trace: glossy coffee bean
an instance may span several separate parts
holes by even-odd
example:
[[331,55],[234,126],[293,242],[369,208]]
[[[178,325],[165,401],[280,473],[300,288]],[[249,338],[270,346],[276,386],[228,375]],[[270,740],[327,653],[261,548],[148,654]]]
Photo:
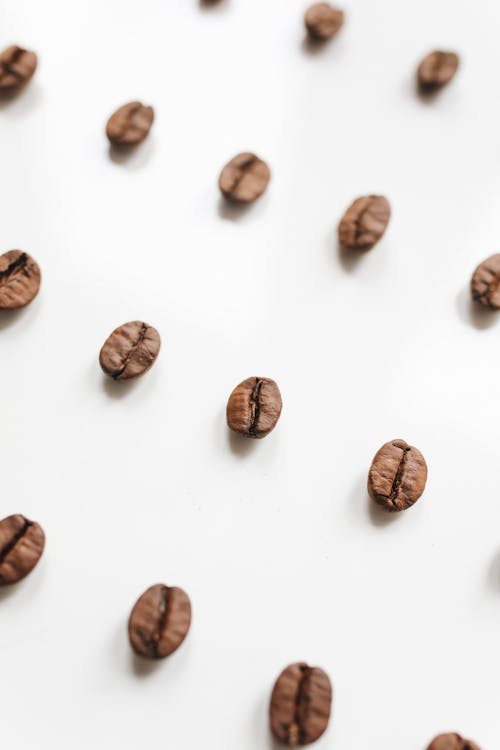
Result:
[[306,11],[305,18],[305,26],[311,38],[320,41],[324,41],[335,36],[342,26],[344,22],[344,12],[333,7],[329,3],[321,2],[313,5]]
[[258,377],[251,377],[242,382],[234,389],[229,398],[226,411],[228,425],[230,429],[246,437],[259,439],[264,437],[272,431],[278,422],[282,408],[282,398],[278,387],[274,380]]
[[15,93],[20,89],[31,79],[35,72],[37,67],[37,57],[35,53],[22,48],[18,46],[11,46],[0,54],[0,93]]
[[484,261],[476,268],[471,280],[471,292],[473,300],[490,309],[495,310],[500,310],[500,254],[495,254]]
[[422,93],[434,93],[446,86],[456,75],[459,65],[459,58],[457,54],[449,52],[435,51],[426,56],[419,65],[417,72],[417,78],[419,87]]
[[28,519],[17,513],[0,521],[0,586],[8,585],[16,583],[28,575],[38,563],[44,550],[45,542],[45,535],[39,524]]
[[143,657],[153,659],[159,659],[167,657],[179,647],[187,635],[191,622],[191,605],[189,597],[182,589],[175,587],[169,587],[163,584],[156,584],[148,589],[138,600],[131,611],[128,628],[130,642],[134,652]]
[[13,310],[24,307],[34,299],[39,291],[41,280],[41,274],[39,266],[31,256],[20,250],[12,250],[0,255],[0,310]]
[[268,186],[271,175],[270,170],[266,163],[252,153],[242,153],[233,158],[223,169],[219,178],[219,187],[223,195],[231,201],[243,204],[252,203],[262,195]]
[[391,215],[391,209],[388,200],[382,196],[370,195],[356,199],[346,212],[340,222],[338,232],[340,245],[347,250],[360,251],[367,251],[374,247],[384,235],[389,223]]
[[448,733],[437,736],[430,744],[426,750],[480,750],[477,744],[469,740],[463,739],[460,735],[453,733]]
[[122,325],[114,330],[104,344],[100,352],[99,361],[104,372],[115,380],[125,381],[141,376],[152,366],[158,355],[161,344],[160,335],[156,329],[141,321],[134,321]]
[[270,722],[271,730],[275,738],[291,747],[310,744],[318,739],[326,730],[330,719],[332,700],[332,687],[328,675],[321,669],[317,667],[310,667],[304,663],[297,663],[289,666],[282,672],[275,683],[271,698],[270,709]]
[[152,126],[154,118],[154,111],[152,107],[144,105],[138,101],[134,101],[121,106],[109,119],[106,128],[106,134],[109,140],[113,145],[120,146],[133,146],[142,142],[148,134]]
[[371,498],[387,512],[398,512],[410,508],[421,496],[425,488],[427,477],[427,465],[420,451],[401,440],[397,439],[383,445],[373,459],[368,476],[368,491]]

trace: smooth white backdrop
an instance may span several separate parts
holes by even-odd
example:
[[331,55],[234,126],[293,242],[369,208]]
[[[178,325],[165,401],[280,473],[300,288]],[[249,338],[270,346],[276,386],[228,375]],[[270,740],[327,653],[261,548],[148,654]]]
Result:
[[[274,678],[288,662],[303,659],[328,669],[336,689],[333,722],[317,749],[424,750],[436,732],[457,730],[491,750],[500,743],[500,566],[499,415],[500,319],[478,314],[469,305],[468,282],[476,263],[500,249],[500,9],[497,0],[377,0],[345,0],[346,26],[335,41],[314,53],[303,42],[304,0],[223,0],[209,7],[192,0],[3,0],[0,6],[0,46],[18,42],[40,53],[37,77],[17,100],[0,106],[0,248],[26,248],[44,271],[41,295],[26,311],[0,319],[2,516],[19,511],[41,522],[48,536],[44,560],[26,582],[0,594],[1,744],[21,750],[169,748],[177,750],[271,750],[266,709]],[[125,630],[130,607],[147,586],[160,581],[184,587],[192,597],[194,617],[189,638],[175,656],[149,669],[131,657]],[[364,484],[371,458],[381,444],[399,436],[420,447],[430,465],[426,494],[411,511],[391,519],[370,508]],[[158,327],[164,344],[155,368],[131,388],[106,381],[97,363],[99,348],[114,326],[139,317]],[[275,433],[255,445],[230,439],[225,424],[225,404],[232,387],[249,375],[272,376],[281,386],[285,409]],[[393,220],[383,243],[356,263],[339,256],[335,239],[337,221],[353,198],[369,192],[385,193],[393,205]],[[253,150],[269,162],[274,175],[267,195],[248,211],[231,210],[218,199],[217,176],[224,163],[240,150]],[[113,109],[136,97],[155,107],[157,117],[150,139],[126,161],[110,154],[103,130]],[[430,104],[415,96],[413,74],[420,57],[437,46],[457,50],[464,61],[455,83]]]

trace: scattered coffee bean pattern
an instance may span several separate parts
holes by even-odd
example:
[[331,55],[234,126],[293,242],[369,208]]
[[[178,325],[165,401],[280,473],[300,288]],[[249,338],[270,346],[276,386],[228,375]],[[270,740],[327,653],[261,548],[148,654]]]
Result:
[[152,106],[144,106],[141,102],[133,101],[122,106],[112,114],[108,121],[106,128],[106,134],[109,140],[113,145],[120,146],[135,146],[142,142],[147,136],[152,126],[154,118],[154,112]]
[[39,292],[41,280],[41,274],[39,266],[31,256],[20,250],[12,250],[0,255],[0,310],[16,310],[29,304]]
[[366,251],[371,249],[378,243],[385,233],[391,217],[391,209],[388,200],[382,196],[371,195],[356,199],[347,210],[340,222],[338,232],[340,245],[348,250],[359,251]]
[[276,739],[292,747],[309,744],[317,740],[326,730],[330,719],[332,700],[332,687],[328,675],[320,667],[311,667],[304,663],[297,663],[289,666],[280,674],[274,686],[271,697],[270,710],[270,722],[271,730]]
[[0,54],[0,92],[9,93],[15,93],[23,87],[33,76],[37,67],[37,57],[35,53],[22,48],[18,46],[10,46]]
[[258,377],[251,377],[239,384],[230,395],[227,406],[227,423],[230,429],[246,437],[259,439],[268,435],[275,427],[279,419],[282,408],[282,400],[279,388],[274,380]]
[[99,361],[104,372],[115,380],[125,381],[141,376],[152,366],[158,355],[161,344],[160,336],[157,330],[151,326],[141,321],[134,321],[122,325],[114,330],[104,344],[100,352]]
[[37,523],[28,519],[22,515],[16,514],[0,520],[0,586],[14,584],[26,577],[38,563],[43,553],[45,544],[45,536],[41,526]]
[[463,739],[460,735],[453,733],[438,735],[430,744],[426,750],[480,750],[479,746],[470,740]]
[[265,162],[252,153],[242,153],[233,158],[223,169],[219,178],[219,186],[222,193],[228,200],[243,204],[250,204],[257,200],[265,191],[269,183],[271,175],[270,170]]
[[409,445],[403,440],[396,439],[383,445],[373,459],[369,472],[368,481],[368,491],[371,498],[387,512],[398,512],[410,508],[421,496],[425,488],[427,477],[427,465],[420,451]]
[[181,645],[188,633],[191,622],[191,605],[189,597],[180,587],[169,587],[163,584],[156,584],[143,593],[134,606],[130,616],[128,629],[130,642],[133,650],[140,656],[151,659],[161,659],[170,655]]
[[452,52],[434,51],[426,56],[421,62],[417,71],[417,78],[419,87],[422,93],[431,94],[438,91],[451,82],[457,72],[459,65],[459,59],[458,55]]
[[500,309],[500,254],[495,254],[484,261],[478,266],[473,275],[471,281],[471,292],[473,300],[490,309],[495,310]]
[[327,3],[320,2],[313,5],[306,11],[305,18],[305,26],[311,38],[318,41],[324,41],[331,38],[336,35],[341,28],[344,22],[344,14],[342,10],[338,10]]

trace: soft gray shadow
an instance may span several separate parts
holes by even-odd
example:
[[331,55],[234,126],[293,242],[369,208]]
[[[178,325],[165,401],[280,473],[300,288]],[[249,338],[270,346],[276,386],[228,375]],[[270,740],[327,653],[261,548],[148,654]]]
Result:
[[40,103],[42,99],[42,89],[36,81],[33,81],[16,93],[12,94],[7,93],[0,95],[0,114],[7,112],[9,116],[24,117],[33,111]]
[[126,381],[117,381],[103,373],[102,378],[102,385],[103,389],[110,398],[117,399],[121,399],[127,396],[132,391],[136,390],[143,378],[147,376],[147,373],[143,376],[139,378]]
[[368,492],[365,492],[366,503],[368,516],[372,524],[376,527],[380,528],[389,526],[397,520],[402,514],[401,512],[397,513],[391,513],[384,510],[379,506],[369,497]]
[[223,6],[228,4],[226,0],[198,0],[198,5],[201,10],[207,10],[215,8],[219,8]]
[[0,311],[0,331],[15,325],[22,321],[27,319],[29,310],[28,311],[29,305],[25,307],[17,310],[9,311],[8,310]]
[[488,582],[491,589],[500,595],[500,551],[498,551],[493,558],[490,565],[488,572]]
[[222,196],[220,196],[218,204],[218,214],[223,219],[231,221],[237,221],[249,213],[253,206],[253,204],[243,204],[231,201]]
[[345,271],[349,272],[353,272],[359,264],[363,257],[366,256],[366,251],[352,250],[343,247],[337,239],[337,252],[340,263]]
[[462,321],[469,325],[474,327],[479,330],[487,330],[497,323],[499,312],[484,307],[472,299],[469,284],[461,290],[457,296],[457,307],[459,315]]
[[11,584],[13,585],[4,586],[0,587],[0,605],[5,600],[11,597],[16,591],[20,584]]
[[108,152],[110,160],[114,163],[132,171],[140,169],[146,166],[151,159],[155,148],[155,141],[153,136],[149,135],[144,142],[135,146],[116,146],[109,143]]
[[248,438],[238,434],[228,428],[227,429],[227,438],[230,449],[232,453],[240,458],[244,458],[253,452],[256,448],[256,444],[261,441],[252,438]]
[[329,47],[329,43],[333,41],[333,39],[323,40],[316,39],[308,34],[306,33],[301,43],[301,48],[304,53],[310,56],[315,56],[319,54]]
[[145,678],[157,671],[165,660],[161,659],[149,659],[141,657],[136,654],[131,650],[130,653],[130,664],[132,672],[139,678]]

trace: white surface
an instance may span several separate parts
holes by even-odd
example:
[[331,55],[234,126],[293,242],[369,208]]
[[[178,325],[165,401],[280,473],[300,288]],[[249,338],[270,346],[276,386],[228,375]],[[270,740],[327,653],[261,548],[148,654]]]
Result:
[[[19,750],[170,748],[174,750],[270,750],[266,707],[274,678],[287,663],[303,658],[328,670],[336,687],[333,723],[317,749],[424,750],[434,733],[454,729],[474,738],[484,750],[498,749],[500,692],[499,319],[472,315],[468,299],[469,275],[480,260],[499,249],[498,207],[500,196],[499,6],[497,2],[366,0],[346,2],[347,24],[337,40],[314,55],[302,46],[304,0],[225,0],[209,9],[192,0],[3,0],[0,12],[0,46],[19,41],[41,55],[37,78],[18,99],[0,109],[1,248],[26,248],[43,269],[42,293],[26,312],[0,320],[2,404],[2,516],[19,511],[42,522],[48,538],[44,560],[24,583],[0,595],[1,745]],[[157,581],[183,586],[193,598],[194,622],[187,642],[171,659],[149,670],[132,660],[125,631],[129,609],[144,588]],[[429,486],[416,508],[392,520],[368,508],[365,475],[375,450],[396,436],[419,446],[429,462]],[[100,347],[114,326],[140,317],[160,329],[164,347],[152,372],[131,388],[106,382],[96,361]],[[275,433],[255,445],[231,440],[225,425],[225,402],[234,385],[254,373],[276,378],[284,397],[284,412]],[[341,263],[335,244],[336,223],[353,197],[373,191],[389,196],[394,218],[385,240],[356,264]],[[220,167],[237,152],[249,148],[268,160],[274,173],[270,189],[259,204],[240,214],[220,204],[216,183]],[[157,118],[150,140],[125,164],[112,161],[102,129],[114,108],[135,97],[155,106]],[[430,105],[415,97],[412,73],[421,55],[437,46],[458,50],[464,64],[454,84]]]

